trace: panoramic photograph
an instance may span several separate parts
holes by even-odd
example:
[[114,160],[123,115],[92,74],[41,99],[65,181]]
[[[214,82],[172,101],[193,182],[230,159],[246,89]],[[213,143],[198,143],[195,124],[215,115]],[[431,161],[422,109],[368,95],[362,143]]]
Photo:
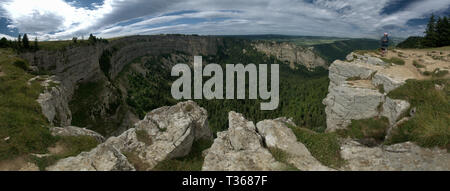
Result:
[[[217,0],[0,0],[0,171],[151,171],[141,175],[156,175],[163,172],[180,173],[172,181],[174,185],[199,186],[210,189],[232,185],[262,186],[275,181],[273,172],[294,176],[309,171],[424,171],[450,171],[450,0]],[[239,176],[232,172],[253,171],[252,176]]]

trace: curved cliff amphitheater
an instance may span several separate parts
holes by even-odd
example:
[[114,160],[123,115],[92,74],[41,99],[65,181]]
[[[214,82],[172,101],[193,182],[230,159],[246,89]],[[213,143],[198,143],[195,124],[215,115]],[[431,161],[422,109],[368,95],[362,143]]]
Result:
[[[324,100],[327,127],[325,133],[319,133],[297,126],[291,119],[284,117],[259,121],[250,121],[241,114],[233,111],[228,112],[228,129],[214,135],[208,124],[208,112],[193,101],[186,101],[152,110],[141,120],[125,108],[115,107],[115,100],[122,98],[113,92],[126,88],[110,83],[119,78],[124,67],[135,59],[144,59],[149,56],[170,54],[167,62],[161,63],[167,67],[174,65],[173,59],[192,63],[193,55],[214,55],[223,43],[223,38],[179,35],[160,35],[156,36],[138,36],[119,38],[106,43],[98,43],[91,45],[68,47],[62,50],[43,50],[19,55],[29,62],[31,70],[47,71],[53,75],[32,75],[27,82],[29,86],[39,84],[44,88],[37,101],[50,125],[50,131],[53,136],[66,137],[82,137],[94,141],[94,145],[80,153],[63,157],[53,157],[68,147],[61,143],[48,148],[49,153],[32,153],[34,160],[8,166],[0,161],[0,169],[27,170],[39,170],[80,170],[99,171],[122,170],[130,171],[137,170],[182,169],[180,165],[189,160],[201,170],[389,170],[450,170],[450,155],[448,151],[450,132],[448,107],[449,89],[450,52],[449,48],[422,50],[392,50],[385,58],[372,51],[359,51],[349,54],[345,61],[337,60],[328,67],[330,81],[327,96]],[[101,94],[100,115],[109,112],[113,116],[110,120],[121,119],[115,131],[111,131],[107,137],[89,129],[74,126],[70,103],[80,83],[101,81],[108,90]],[[327,67],[325,61],[315,55],[312,49],[294,47],[288,44],[254,43],[254,48],[268,55],[274,56],[295,69],[295,63],[301,62],[309,69],[319,66]],[[0,77],[9,75],[3,69],[5,65],[0,65]],[[440,113],[430,113],[430,106]],[[430,116],[435,120],[420,122]],[[2,51],[2,55],[17,56]],[[415,92],[417,86],[424,94]],[[109,62],[98,62],[106,58]],[[1,141],[9,141],[3,137]]]

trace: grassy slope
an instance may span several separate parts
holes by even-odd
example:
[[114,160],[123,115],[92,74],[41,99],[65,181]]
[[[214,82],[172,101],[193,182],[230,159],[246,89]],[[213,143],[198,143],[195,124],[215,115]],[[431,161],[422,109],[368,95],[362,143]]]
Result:
[[345,160],[341,158],[340,153],[340,146],[337,133],[318,133],[305,128],[298,127],[287,124],[293,131],[296,136],[298,141],[303,143],[314,157],[323,164],[330,167],[334,168],[338,168],[342,166],[345,162]]
[[[48,128],[48,122],[42,114],[40,107],[36,100],[43,89],[38,82],[34,82],[27,86],[27,81],[33,77],[21,68],[14,66],[13,63],[19,59],[14,56],[12,50],[0,49],[1,53],[0,58],[0,66],[5,75],[0,78],[0,160],[10,158],[27,153],[44,153],[48,151],[45,149],[56,141],[50,134]],[[9,137],[8,142],[3,139]]]
[[[39,166],[41,170],[46,166],[54,163],[58,159],[79,154],[80,152],[88,150],[98,144],[94,138],[90,137],[55,137],[50,134],[49,128],[49,124],[43,115],[40,106],[36,100],[41,92],[44,90],[37,80],[28,85],[28,80],[34,77],[34,76],[25,71],[23,65],[15,65],[14,63],[21,60],[15,56],[12,50],[8,49],[0,49],[0,65],[2,76],[0,76],[0,160],[12,159],[16,157],[23,156],[30,159]],[[41,154],[48,153],[48,148],[53,146],[57,143],[65,147],[62,153],[41,159],[27,156],[31,153]],[[9,140],[4,139],[9,137]]]
[[[398,129],[393,132],[393,136],[389,143],[395,143],[407,141],[412,141],[416,142],[422,146],[429,147],[437,146],[450,148],[450,79],[433,79],[431,80],[420,81],[414,80],[408,80],[405,85],[389,93],[388,96],[395,99],[401,99],[406,100],[411,103],[411,107],[416,107],[417,109],[415,116],[410,120],[400,125]],[[438,90],[435,88],[435,84],[445,85],[444,90]]]

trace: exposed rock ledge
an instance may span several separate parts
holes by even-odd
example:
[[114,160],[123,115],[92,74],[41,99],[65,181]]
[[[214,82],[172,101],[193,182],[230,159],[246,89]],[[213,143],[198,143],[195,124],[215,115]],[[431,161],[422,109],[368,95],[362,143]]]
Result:
[[362,56],[351,52],[346,61],[335,60],[329,68],[329,74],[330,82],[328,96],[322,101],[326,105],[327,125],[327,131],[334,131],[338,129],[346,128],[350,123],[352,119],[362,119],[371,118],[377,116],[384,116],[388,118],[391,125],[394,125],[400,116],[409,109],[410,105],[408,102],[401,100],[396,100],[386,97],[387,93],[395,89],[404,84],[408,77],[397,75],[391,75],[389,72],[390,65],[377,58],[366,55]]
[[434,149],[422,148],[415,144],[410,142],[403,143],[387,146],[381,146],[370,148],[360,144],[360,143],[348,139],[344,141],[341,147],[341,156],[348,162],[341,170],[364,171],[419,171],[426,170],[424,171],[435,170],[439,171],[446,170],[450,170],[450,154],[444,149],[432,148]]
[[[117,137],[112,137],[88,152],[83,152],[77,156],[66,158],[47,168],[47,170],[54,171],[85,171],[136,170],[134,163],[138,162],[140,170],[150,170],[156,166],[159,162],[164,160],[187,155],[190,151],[193,141],[199,139],[212,139],[212,134],[207,123],[207,115],[206,110],[198,106],[195,102],[188,101],[179,103],[175,106],[156,109],[147,114],[143,120],[135,124],[135,127],[128,130]],[[134,156],[132,161],[125,156],[131,153]]]
[[288,155],[286,162],[294,166],[300,170],[333,170],[324,166],[313,157],[302,143],[298,142],[291,129],[287,127],[285,123],[290,123],[294,125],[290,120],[283,118],[272,120],[265,120],[257,123],[257,129],[253,122],[246,120],[242,115],[232,111],[229,114],[229,127],[227,131],[219,132],[212,146],[206,155],[202,170],[230,171],[243,170],[249,171],[260,170],[285,170],[287,166],[274,158],[267,148],[265,148],[264,143],[269,147],[281,149]]
[[87,136],[94,137],[99,143],[104,142],[105,138],[103,136],[96,132],[85,128],[83,128],[72,126],[68,126],[66,127],[54,127],[50,128],[50,131],[53,136]]

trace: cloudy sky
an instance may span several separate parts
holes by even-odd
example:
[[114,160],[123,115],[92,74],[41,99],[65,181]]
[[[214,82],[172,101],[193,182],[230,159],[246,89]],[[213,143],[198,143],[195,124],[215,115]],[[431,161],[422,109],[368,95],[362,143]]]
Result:
[[15,37],[20,33],[27,33],[31,36],[37,36],[42,40],[70,39],[75,36],[86,36],[92,33],[103,38],[140,34],[180,33],[187,34],[216,35],[261,34],[305,35],[320,36],[361,37],[376,37],[385,32],[389,32],[394,36],[403,37],[422,34],[429,16],[433,13],[440,15],[450,15],[450,0],[281,0],[114,0],[0,0],[0,36]]

